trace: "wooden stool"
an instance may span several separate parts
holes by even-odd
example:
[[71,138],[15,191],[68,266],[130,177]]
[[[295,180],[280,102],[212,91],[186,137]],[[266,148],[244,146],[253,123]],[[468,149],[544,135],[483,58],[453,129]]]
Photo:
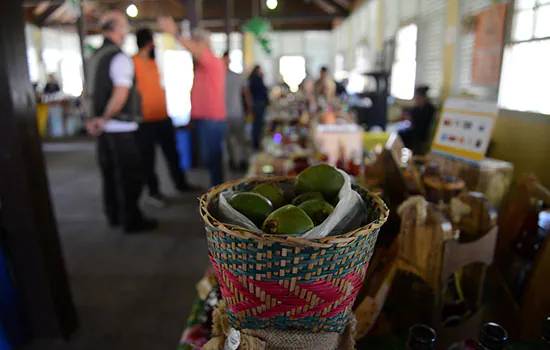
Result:
[[459,178],[453,177],[428,176],[423,179],[426,190],[426,197],[428,201],[436,204],[441,202],[445,203],[449,203],[452,198],[457,196],[461,192],[465,189],[465,182]]
[[[476,311],[469,317],[456,327],[444,328],[442,324],[442,314],[444,303],[444,297],[449,278],[455,273],[470,264],[479,262],[488,265],[492,264],[497,238],[497,228],[494,224],[494,214],[488,213],[485,199],[481,194],[461,194],[460,199],[471,207],[471,212],[460,222],[467,223],[472,232],[466,244],[453,239],[456,235],[456,230],[448,216],[434,204],[427,204],[425,216],[417,211],[417,207],[413,206],[406,209],[402,217],[401,232],[389,251],[375,254],[365,280],[368,284],[366,290],[359,295],[355,313],[358,320],[357,329],[358,339],[368,333],[383,307],[389,289],[396,272],[400,270],[414,273],[432,287],[435,293],[433,305],[433,325],[438,333],[438,348],[446,349],[451,345],[462,340],[476,337],[482,321],[482,312],[479,306],[480,292],[475,307]],[[476,282],[476,289],[480,291],[484,278],[484,272]],[[477,232],[478,236],[473,235]]]

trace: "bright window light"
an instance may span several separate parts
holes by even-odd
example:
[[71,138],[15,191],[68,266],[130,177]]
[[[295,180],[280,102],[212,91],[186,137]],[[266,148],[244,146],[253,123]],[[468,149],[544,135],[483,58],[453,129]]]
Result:
[[270,10],[275,10],[277,8],[278,4],[278,0],[267,0],[266,3],[266,7]]
[[299,86],[306,77],[306,65],[305,58],[301,56],[283,56],[280,60],[280,73],[283,77],[283,81],[287,84],[292,92],[297,92]]
[[417,36],[417,25],[411,24],[398,30],[396,37],[396,43],[395,60],[392,67],[391,84],[391,95],[400,99],[410,100],[414,97],[414,93],[416,74],[416,58]]
[[548,65],[548,57],[550,57],[550,40],[541,40],[512,45],[506,48],[504,56],[502,73],[499,92],[499,105],[504,108],[512,110],[527,111],[550,114],[550,100],[547,93],[548,81],[550,81],[550,68]]
[[499,92],[499,105],[505,109],[534,112],[545,114],[550,114],[550,100],[547,93],[547,86],[550,79],[550,67],[547,59],[550,55],[550,2],[546,0],[516,0],[511,37],[511,41],[506,47],[504,53]]
[[126,12],[128,16],[133,18],[137,17],[139,11],[138,10],[137,6],[135,4],[131,4],[127,7]]
[[190,95],[194,77],[193,68],[193,63],[191,55],[188,51],[178,50],[167,50],[164,54],[164,70],[171,73],[164,76],[168,114],[172,119],[176,127],[184,126],[189,124],[191,107]]
[[243,63],[243,54],[242,50],[231,50],[229,55],[230,59],[229,68],[232,71],[238,74],[242,74],[244,70]]

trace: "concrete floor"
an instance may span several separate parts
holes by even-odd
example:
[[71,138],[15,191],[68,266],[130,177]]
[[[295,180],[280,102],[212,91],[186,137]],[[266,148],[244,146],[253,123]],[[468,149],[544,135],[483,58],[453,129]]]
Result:
[[[73,142],[67,143],[45,144],[45,151],[51,192],[71,286],[80,322],[80,328],[68,342],[56,340],[39,340],[29,346],[27,350],[91,350],[130,349],[135,350],[176,349],[193,301],[196,295],[195,284],[202,276],[205,269],[209,265],[203,226],[198,213],[198,193],[181,196],[176,195],[167,176],[163,160],[157,162],[163,189],[172,199],[171,205],[163,209],[143,205],[145,212],[152,217],[158,218],[161,224],[160,228],[153,232],[136,235],[128,235],[107,226],[102,213],[100,195],[100,180],[95,158],[95,148],[93,142]],[[193,184],[207,186],[208,176],[204,170],[190,172],[189,177]]]

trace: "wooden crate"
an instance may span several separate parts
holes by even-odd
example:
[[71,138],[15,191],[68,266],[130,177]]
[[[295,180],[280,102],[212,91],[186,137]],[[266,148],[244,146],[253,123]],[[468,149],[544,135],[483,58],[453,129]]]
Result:
[[449,158],[435,153],[430,153],[427,157],[427,161],[437,163],[442,171],[446,174],[460,178],[465,181],[467,190],[483,193],[494,207],[499,209],[512,184],[514,167],[511,163],[495,159],[489,158],[484,159],[479,165],[469,163],[456,159]]

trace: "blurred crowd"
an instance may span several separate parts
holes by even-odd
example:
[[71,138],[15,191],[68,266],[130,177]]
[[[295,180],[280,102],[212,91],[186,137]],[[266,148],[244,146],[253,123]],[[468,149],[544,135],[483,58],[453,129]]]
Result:
[[[146,27],[137,31],[136,35],[139,52],[133,57],[128,56],[120,49],[131,28],[125,16],[116,10],[104,14],[100,20],[100,27],[104,40],[103,45],[95,51],[87,63],[88,76],[84,91],[87,114],[86,128],[89,134],[97,137],[98,156],[103,186],[104,211],[110,226],[121,226],[127,233],[155,229],[157,221],[145,217],[139,206],[139,199],[144,186],[148,191],[147,201],[158,206],[164,206],[167,200],[161,192],[155,166],[156,146],[160,147],[164,156],[175,188],[181,192],[196,191],[189,183],[185,171],[180,167],[175,138],[175,130],[167,111],[165,91],[161,85],[159,71],[155,58],[155,44],[152,31]],[[192,54],[194,65],[194,77],[191,95],[191,120],[188,128],[192,129],[197,139],[202,163],[208,168],[212,187],[223,182],[223,147],[227,147],[230,168],[246,169],[250,149],[259,150],[263,136],[266,110],[269,105],[269,96],[261,66],[255,66],[246,78],[229,70],[230,58],[227,52],[220,58],[216,57],[210,49],[210,35],[206,30],[196,29],[191,37],[183,37],[171,17],[160,17],[157,22],[162,31],[171,35]],[[320,79],[311,86],[311,93],[325,95],[328,101],[334,93],[334,83],[328,79],[327,69],[323,67]],[[247,115],[253,121],[250,135],[246,134]]]

